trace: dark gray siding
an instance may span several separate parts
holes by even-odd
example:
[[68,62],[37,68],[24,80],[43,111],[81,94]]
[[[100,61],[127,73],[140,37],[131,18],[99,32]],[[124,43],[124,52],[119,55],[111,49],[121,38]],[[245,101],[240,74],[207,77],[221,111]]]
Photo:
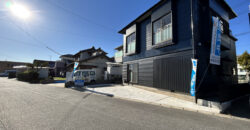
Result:
[[124,82],[127,82],[127,64],[124,63],[123,65],[122,72],[122,77]]
[[127,77],[127,67],[126,69],[127,64],[138,64],[138,85],[140,85],[164,89],[173,90],[181,92],[185,92],[188,93],[189,91],[190,86],[191,70],[192,69],[191,65],[192,51],[184,51],[182,52],[169,54],[148,58],[139,60],[135,60],[130,62],[126,62],[123,69],[124,79]]
[[144,86],[153,87],[153,59],[148,59],[146,60],[140,61],[139,64],[139,84]]
[[191,77],[192,63],[191,65],[192,52],[188,52],[190,53],[182,54],[182,56],[164,57],[157,59],[154,60],[154,87],[157,88],[172,90],[176,90],[175,91],[188,93],[190,90],[190,83]]
[[158,9],[153,10],[153,12],[151,16],[152,21],[154,21],[160,18],[168,13],[172,10],[171,1],[172,0],[167,0],[164,4],[157,8]]

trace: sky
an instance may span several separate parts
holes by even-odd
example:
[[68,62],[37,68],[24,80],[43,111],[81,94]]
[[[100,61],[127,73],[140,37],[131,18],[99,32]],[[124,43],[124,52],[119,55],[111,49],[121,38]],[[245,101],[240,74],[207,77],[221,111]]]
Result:
[[[125,26],[159,1],[160,0],[11,0],[23,5],[31,11],[31,16],[27,19],[21,19],[16,16],[6,8],[6,3],[10,0],[0,0],[0,61],[16,61],[31,62],[35,59],[48,60],[59,60],[59,55],[56,53],[63,54],[74,54],[81,50],[93,47],[101,48],[108,53],[110,57],[114,56],[114,49],[123,43],[123,36],[117,32]],[[248,5],[250,4],[250,0],[226,0],[229,4],[239,16],[236,18],[230,21],[230,27],[234,35],[235,35],[250,31],[250,28],[248,18]],[[250,33],[237,36],[238,40],[236,44],[237,48],[237,56],[247,50],[250,52]]]

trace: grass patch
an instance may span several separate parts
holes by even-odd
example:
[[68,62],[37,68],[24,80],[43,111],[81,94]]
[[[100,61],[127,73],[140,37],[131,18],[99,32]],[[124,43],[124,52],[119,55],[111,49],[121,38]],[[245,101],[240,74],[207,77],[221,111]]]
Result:
[[58,77],[54,77],[54,80],[58,81],[62,81],[66,80],[66,78]]

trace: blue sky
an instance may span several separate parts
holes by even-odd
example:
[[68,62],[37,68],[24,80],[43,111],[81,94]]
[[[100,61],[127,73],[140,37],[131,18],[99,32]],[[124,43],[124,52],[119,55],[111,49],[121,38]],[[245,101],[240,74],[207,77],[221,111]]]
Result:
[[[117,32],[145,11],[160,0],[16,0],[16,2],[23,4],[32,11],[32,16],[27,20],[21,20],[12,15],[5,7],[5,2],[8,0],[0,0],[0,43],[1,47],[0,52],[0,60],[33,62],[33,59],[51,60],[58,60],[60,56],[46,49],[46,45],[61,54],[66,54],[70,53],[73,54],[79,51],[93,46],[100,47],[109,53],[109,57],[114,55],[114,48],[122,44],[122,35],[118,34]],[[250,31],[250,28],[248,20],[248,6],[250,2],[249,0],[226,0],[240,16],[229,23],[234,34],[237,34]],[[237,43],[237,54],[241,54],[246,50],[250,51],[250,32],[249,34],[236,37],[240,40]]]

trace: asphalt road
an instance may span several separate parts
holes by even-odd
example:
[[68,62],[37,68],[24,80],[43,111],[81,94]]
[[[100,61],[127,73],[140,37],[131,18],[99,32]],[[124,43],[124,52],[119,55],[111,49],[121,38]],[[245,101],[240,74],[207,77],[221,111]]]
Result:
[[117,99],[112,97],[85,92],[75,90],[44,85],[34,85],[4,78],[0,78],[0,129],[6,129],[10,130],[15,129],[21,130],[40,129],[105,129],[112,130],[126,129],[131,130],[136,129],[140,129],[144,130],[149,129],[160,129],[164,130],[173,129],[186,129],[184,130],[193,129],[209,129],[214,130],[219,129],[232,130],[243,129],[250,130],[250,122],[220,117],[173,109],[125,100]]

